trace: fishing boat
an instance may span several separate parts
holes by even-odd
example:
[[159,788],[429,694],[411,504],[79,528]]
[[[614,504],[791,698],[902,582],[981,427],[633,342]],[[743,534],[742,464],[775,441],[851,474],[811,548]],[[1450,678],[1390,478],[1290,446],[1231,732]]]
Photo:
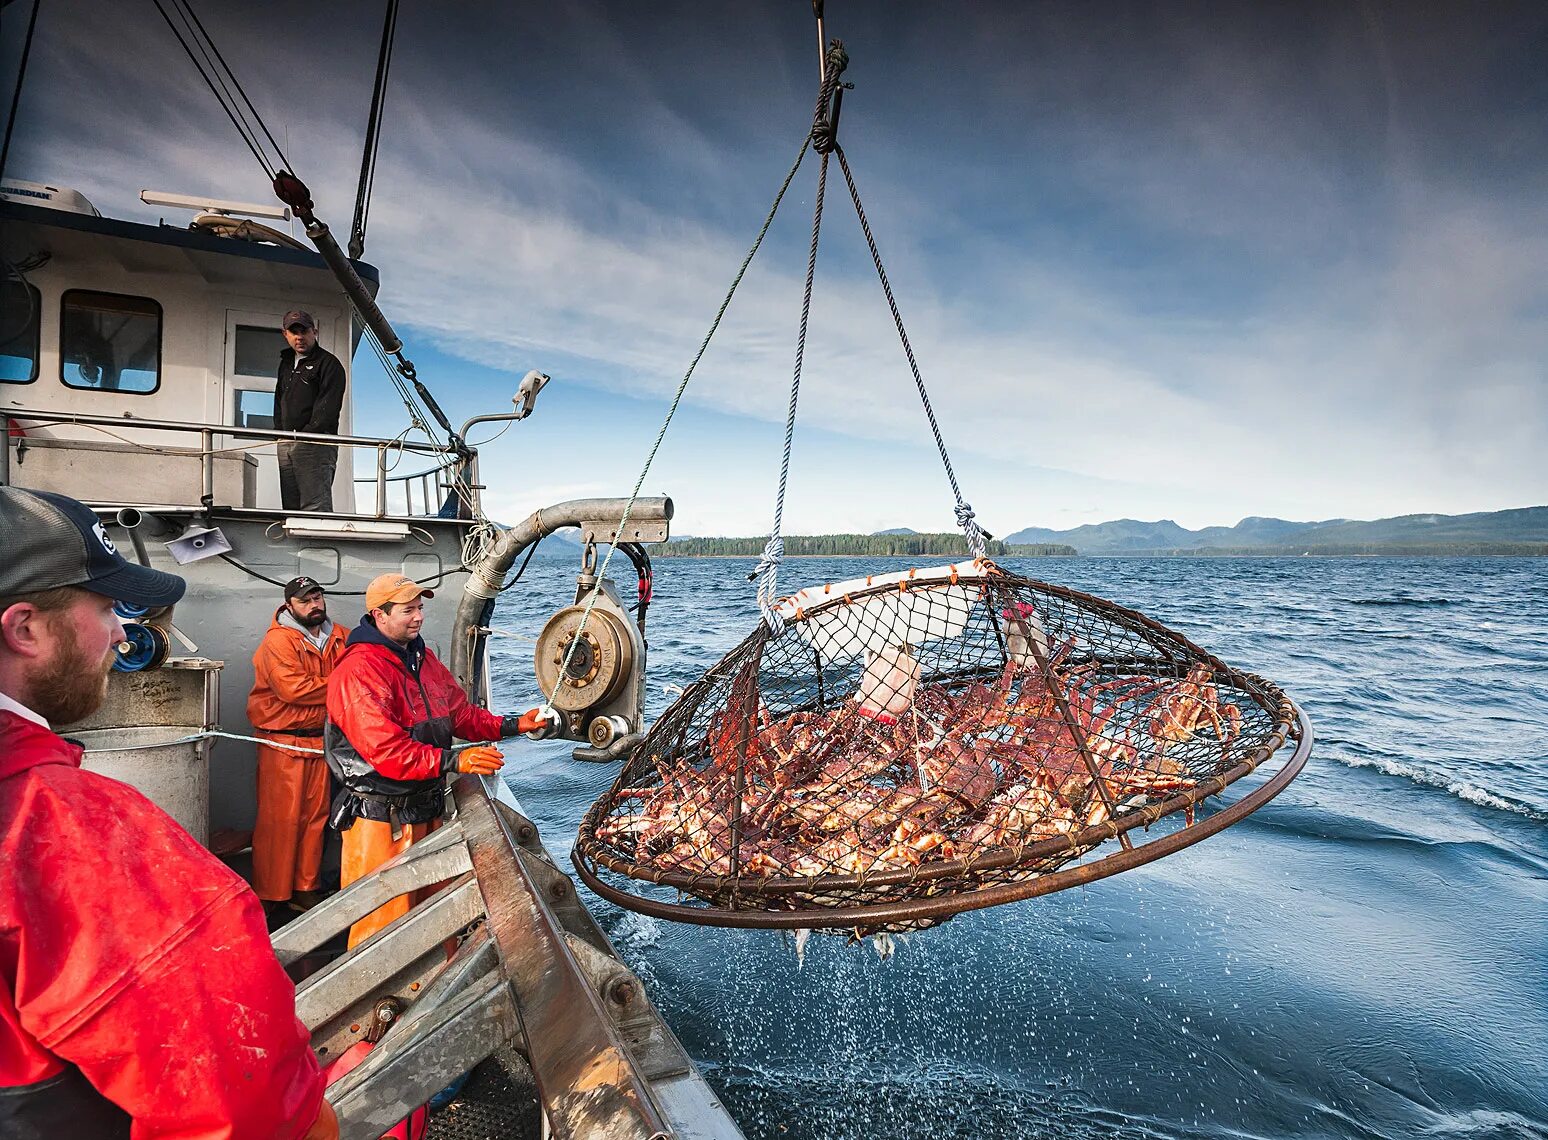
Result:
[[[396,332],[374,302],[381,275],[359,255],[347,256],[306,204],[247,204],[147,192],[145,201],[195,213],[188,225],[114,219],[67,185],[6,179],[0,186],[0,256],[4,256],[0,397],[8,444],[0,450],[0,483],[67,494],[89,505],[120,549],[188,580],[186,597],[167,612],[122,611],[127,633],[102,710],[67,731],[86,745],[85,766],[135,785],[206,845],[239,867],[256,815],[253,731],[244,716],[254,653],[286,580],[306,574],[334,595],[337,612],[376,575],[394,570],[435,588],[422,634],[476,704],[490,705],[489,618],[515,560],[554,530],[578,527],[582,548],[576,605],[560,611],[543,633],[560,652],[562,733],[584,761],[624,757],[644,732],[643,605],[632,615],[611,582],[597,574],[598,547],[624,549],[648,580],[647,544],[668,538],[672,500],[604,498],[545,504],[508,530],[484,516],[478,449],[466,442],[477,424],[526,418],[547,378],[530,372],[508,410],[498,409],[453,428],[406,358]],[[329,1088],[344,1137],[376,1137],[471,1068],[503,1066],[507,1097],[464,1108],[460,1127],[570,1137],[739,1137],[741,1133],[507,788],[498,779],[462,776],[451,790],[447,827],[275,932],[274,953],[301,976],[296,1005],[324,1062],[366,1039],[376,1044],[365,1061]],[[338,434],[310,435],[272,427],[282,314],[305,309],[349,373]],[[289,439],[339,447],[331,511],[282,508],[274,446]],[[404,431],[389,437],[355,434],[353,412],[381,387],[353,366],[364,338],[410,409]],[[371,939],[343,952],[341,933],[388,898],[439,885],[431,897]],[[309,244],[264,222],[306,221]]]

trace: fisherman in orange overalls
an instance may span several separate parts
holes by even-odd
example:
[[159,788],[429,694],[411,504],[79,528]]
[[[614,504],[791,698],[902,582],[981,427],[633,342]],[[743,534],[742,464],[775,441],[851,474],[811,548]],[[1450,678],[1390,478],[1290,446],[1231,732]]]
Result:
[[291,910],[303,912],[325,897],[321,877],[324,831],[329,809],[329,773],[321,753],[328,678],[345,649],[346,631],[329,619],[322,585],[303,575],[286,583],[284,601],[253,656],[254,684],[247,703],[248,719],[258,735],[275,743],[257,747],[257,817],[253,835],[253,889],[266,904],[289,904]]
[[[424,619],[424,601],[434,593],[402,574],[388,573],[373,580],[365,591],[367,612],[348,638],[346,650],[328,683],[325,737],[329,765],[344,787],[334,803],[329,823],[343,832],[341,882],[346,887],[438,828],[443,813],[447,776],[454,773],[491,775],[504,765],[500,750],[486,745],[454,752],[453,740],[494,741],[522,734],[540,738],[558,733],[557,714],[535,709],[519,715],[501,716],[471,704],[447,667],[429,650],[420,634]],[[352,926],[348,943],[351,948],[409,911],[411,900],[407,894],[391,901]]]

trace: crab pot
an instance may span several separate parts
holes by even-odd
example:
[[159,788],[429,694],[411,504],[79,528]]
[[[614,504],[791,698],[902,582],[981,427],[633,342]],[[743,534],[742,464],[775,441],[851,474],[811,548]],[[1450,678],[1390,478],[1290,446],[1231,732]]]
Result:
[[[648,914],[700,924],[815,929],[854,935],[920,929],[967,910],[1043,894],[1129,869],[1196,842],[1266,803],[1303,768],[1312,737],[1302,714],[1273,683],[1229,667],[1182,637],[1130,609],[975,561],[810,588],[781,602],[782,629],[762,624],[669,707],[582,824],[575,852],[577,870],[602,897]],[[1205,813],[1198,807],[1279,753],[1278,771],[1227,806]]]

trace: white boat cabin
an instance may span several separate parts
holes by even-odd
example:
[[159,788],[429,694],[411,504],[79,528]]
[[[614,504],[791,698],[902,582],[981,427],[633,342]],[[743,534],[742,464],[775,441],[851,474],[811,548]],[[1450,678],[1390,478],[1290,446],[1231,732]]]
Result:
[[[187,432],[136,426],[134,421],[272,429],[273,395],[280,352],[285,346],[279,323],[288,309],[306,309],[318,323],[319,341],[350,370],[360,331],[332,273],[312,250],[221,235],[245,228],[237,219],[206,214],[198,228],[174,224],[150,225],[101,217],[84,197],[67,189],[8,181],[0,191],[0,253],[6,261],[0,304],[0,407],[10,420],[12,479],[17,485],[64,491],[86,501],[156,505],[198,503],[201,498],[201,436]],[[214,501],[243,509],[280,507],[274,445],[215,435]],[[341,454],[334,494],[335,513],[354,513],[353,465]],[[123,425],[40,421],[35,413],[121,420]],[[351,435],[353,382],[341,415],[339,435]],[[374,267],[355,264],[373,294],[379,283]],[[288,236],[258,225],[248,231],[281,240]]]

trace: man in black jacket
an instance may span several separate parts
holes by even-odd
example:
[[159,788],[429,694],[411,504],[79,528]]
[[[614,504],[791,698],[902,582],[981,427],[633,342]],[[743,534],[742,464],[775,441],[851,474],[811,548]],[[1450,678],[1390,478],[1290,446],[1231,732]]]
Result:
[[[346,382],[344,368],[336,357],[318,345],[316,323],[308,312],[294,309],[285,315],[282,327],[289,347],[281,352],[275,392],[275,429],[337,435]],[[332,489],[338,450],[336,445],[288,440],[277,445],[282,506],[286,510],[332,511]]]

